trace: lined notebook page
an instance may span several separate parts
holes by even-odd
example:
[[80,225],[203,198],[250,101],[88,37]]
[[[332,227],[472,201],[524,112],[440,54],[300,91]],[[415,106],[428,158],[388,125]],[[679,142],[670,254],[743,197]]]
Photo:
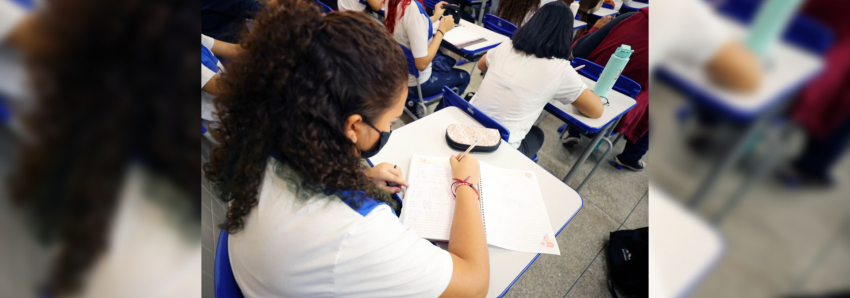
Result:
[[480,165],[483,211],[486,224],[487,240],[489,244],[512,250],[527,252],[543,253],[560,255],[559,247],[551,226],[536,176],[534,172],[499,168],[479,161]]
[[445,241],[449,239],[451,224],[453,216],[455,201],[449,190],[452,175],[449,157],[438,157],[413,155],[411,162],[407,181],[410,186],[405,193],[401,221],[407,226],[415,230],[422,238]]

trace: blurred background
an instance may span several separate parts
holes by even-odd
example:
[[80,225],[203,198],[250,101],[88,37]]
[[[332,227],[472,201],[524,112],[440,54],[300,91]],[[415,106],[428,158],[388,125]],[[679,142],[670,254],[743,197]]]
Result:
[[0,297],[201,297],[200,210],[197,171],[200,167],[197,96],[197,34],[200,30],[197,1],[133,0],[0,0],[0,180]]
[[655,14],[650,22],[650,59],[653,75],[650,94],[652,135],[647,161],[650,180],[650,290],[653,297],[847,297],[850,293],[850,159],[847,154],[850,136],[850,24],[845,8],[850,2],[829,0],[759,0],[692,1],[654,1]]

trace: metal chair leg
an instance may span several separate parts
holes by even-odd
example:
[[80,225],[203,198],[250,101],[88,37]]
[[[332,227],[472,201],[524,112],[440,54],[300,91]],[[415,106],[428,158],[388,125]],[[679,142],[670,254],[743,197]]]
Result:
[[420,100],[419,103],[423,109],[422,117],[426,116],[428,111],[426,106],[424,104],[424,98],[422,94],[420,84],[417,78],[417,89],[418,95]]
[[415,121],[419,119],[415,114],[416,113],[412,113],[405,105],[404,110],[405,114],[406,113]]
[[534,126],[539,126],[540,124],[548,113],[548,112],[544,110],[541,114],[537,121],[535,122]]
[[[604,133],[607,129],[606,127],[597,132],[593,139],[580,157],[573,166],[564,179],[563,182],[568,184],[571,178],[577,173],[579,168],[589,156],[592,152],[596,144],[600,142],[603,137]],[[567,131],[567,129],[564,130]]]
[[605,143],[606,141],[609,146],[603,155],[591,171],[585,178],[582,182],[576,189],[577,192],[581,190],[583,187],[589,180],[594,174],[596,172],[600,165],[607,161],[607,157],[608,157],[613,148],[613,143],[607,138],[602,138]]

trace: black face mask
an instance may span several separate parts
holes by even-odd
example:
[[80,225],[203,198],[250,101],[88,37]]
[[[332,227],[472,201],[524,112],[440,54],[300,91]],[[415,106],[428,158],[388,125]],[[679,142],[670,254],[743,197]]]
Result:
[[361,157],[365,158],[369,158],[375,156],[386,144],[392,132],[383,132],[379,130],[374,126],[368,122],[363,121],[368,125],[380,133],[380,138],[378,144],[373,148],[369,150],[361,151]]

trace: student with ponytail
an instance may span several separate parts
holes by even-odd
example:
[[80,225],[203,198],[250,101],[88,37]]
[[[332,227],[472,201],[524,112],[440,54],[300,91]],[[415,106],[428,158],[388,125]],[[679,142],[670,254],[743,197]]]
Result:
[[[400,117],[407,94],[407,67],[402,51],[390,34],[364,13],[347,11],[322,15],[311,0],[280,0],[278,5],[270,6],[258,15],[254,29],[243,37],[244,52],[229,62],[228,71],[221,76],[221,94],[215,99],[221,123],[216,130],[222,145],[214,149],[204,171],[221,199],[229,202],[230,207],[223,228],[229,235],[229,257],[238,286],[246,297],[439,297],[485,297],[489,283],[489,258],[477,194],[471,186],[459,186],[448,251],[436,247],[399,222],[400,203],[388,194],[401,190],[386,183],[408,186],[401,176],[400,166],[384,163],[369,169],[363,166],[363,158],[376,154],[389,140],[391,123]],[[454,177],[476,183],[479,175],[477,159],[470,155],[459,161],[453,156],[450,160]]]
[[[421,3],[415,0],[385,0],[387,4],[385,23],[386,28],[392,33],[397,43],[411,50],[417,68],[420,72],[419,81],[421,88],[422,95],[427,97],[440,93],[444,85],[452,88],[456,88],[459,94],[463,94],[470,81],[470,74],[460,69],[450,68],[446,70],[432,69],[432,63],[439,54],[440,45],[444,35],[454,28],[454,20],[452,16],[441,17],[444,11],[442,5],[447,3],[442,1],[436,4],[433,16],[429,17]],[[409,75],[408,80],[409,93],[417,94],[415,76]],[[437,30],[432,29],[436,24]]]

